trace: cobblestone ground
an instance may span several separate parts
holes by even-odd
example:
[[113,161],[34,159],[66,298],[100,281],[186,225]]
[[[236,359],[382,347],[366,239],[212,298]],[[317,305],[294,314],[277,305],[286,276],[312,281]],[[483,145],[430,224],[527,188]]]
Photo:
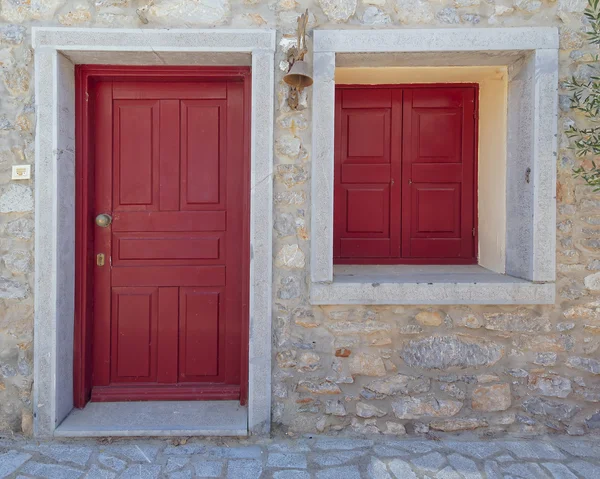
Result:
[[25,478],[36,477],[57,479],[164,478],[178,479],[200,477],[211,477],[235,479],[357,479],[466,478],[526,478],[575,478],[600,479],[600,442],[587,439],[564,438],[540,440],[466,440],[364,439],[325,437],[305,437],[300,439],[248,440],[113,440],[58,442],[40,442],[9,439],[0,439],[0,478]]

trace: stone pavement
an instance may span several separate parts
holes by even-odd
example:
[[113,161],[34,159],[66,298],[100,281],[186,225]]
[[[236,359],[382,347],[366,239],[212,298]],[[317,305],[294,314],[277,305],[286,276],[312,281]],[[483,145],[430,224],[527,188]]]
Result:
[[497,479],[577,478],[600,479],[600,441],[589,438],[547,438],[540,440],[467,440],[401,439],[381,437],[375,439],[307,436],[297,439],[242,440],[234,439],[159,439],[151,440],[135,439],[38,442],[30,440],[0,438],[0,478],[105,479],[117,478],[134,479],[214,477],[233,479],[361,479],[409,479],[414,478],[467,479],[478,478]]

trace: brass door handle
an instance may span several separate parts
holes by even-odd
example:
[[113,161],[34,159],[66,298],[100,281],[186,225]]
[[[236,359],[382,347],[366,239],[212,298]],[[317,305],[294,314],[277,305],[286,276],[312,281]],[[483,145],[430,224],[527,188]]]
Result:
[[111,224],[112,220],[111,216],[107,214],[98,214],[100,215],[96,216],[95,221],[96,225],[103,228],[107,227]]

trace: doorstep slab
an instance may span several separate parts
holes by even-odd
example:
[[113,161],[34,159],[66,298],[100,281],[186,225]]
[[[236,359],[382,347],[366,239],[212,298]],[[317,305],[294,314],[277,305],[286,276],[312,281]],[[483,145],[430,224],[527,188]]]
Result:
[[248,436],[247,408],[240,405],[238,401],[149,401],[145,402],[89,402],[84,409],[74,409],[54,432],[54,437],[95,437],[118,436],[134,437],[145,436]]

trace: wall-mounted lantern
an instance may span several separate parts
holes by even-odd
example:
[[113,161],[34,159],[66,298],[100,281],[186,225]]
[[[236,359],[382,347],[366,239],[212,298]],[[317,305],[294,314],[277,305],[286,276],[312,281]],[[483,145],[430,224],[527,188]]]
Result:
[[308,64],[304,61],[304,57],[308,50],[306,46],[306,28],[308,21],[308,8],[305,13],[298,17],[297,42],[297,46],[290,49],[288,56],[289,67],[288,72],[282,79],[289,85],[288,104],[291,110],[298,110],[299,94],[304,88],[312,85],[313,81]]

